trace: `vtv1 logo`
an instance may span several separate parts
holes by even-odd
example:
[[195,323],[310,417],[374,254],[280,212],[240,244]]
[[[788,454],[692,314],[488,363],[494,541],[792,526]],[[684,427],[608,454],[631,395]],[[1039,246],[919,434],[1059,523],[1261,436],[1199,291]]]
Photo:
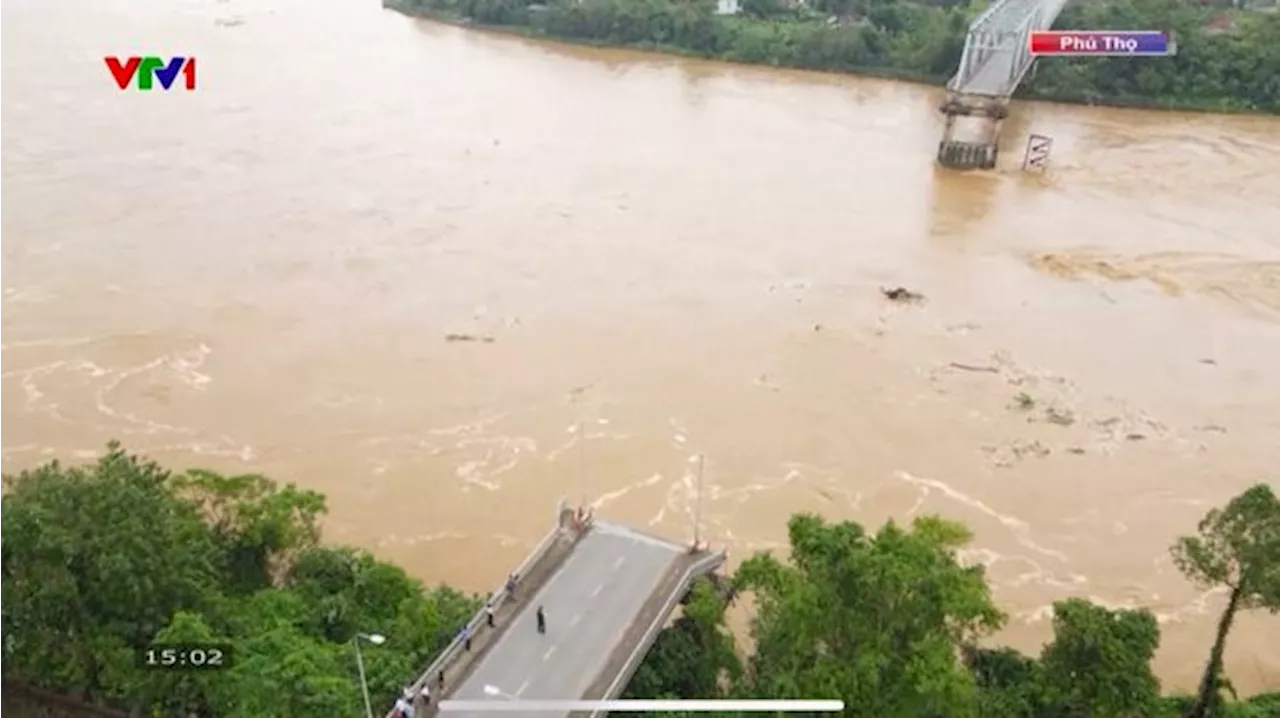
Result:
[[166,62],[155,56],[126,58],[122,61],[119,57],[110,56],[103,59],[116,83],[122,91],[127,89],[134,77],[137,76],[137,90],[150,91],[153,86],[153,77],[166,92],[172,87],[179,74],[183,75],[185,90],[194,90],[196,86],[196,58],[173,57]]

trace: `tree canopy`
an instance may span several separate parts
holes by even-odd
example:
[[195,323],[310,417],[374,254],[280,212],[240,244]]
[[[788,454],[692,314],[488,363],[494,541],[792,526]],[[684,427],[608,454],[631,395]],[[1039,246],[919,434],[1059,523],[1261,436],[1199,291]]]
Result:
[[1203,588],[1226,588],[1229,593],[1228,603],[1220,619],[1214,643],[1194,703],[1187,714],[1189,718],[1204,718],[1212,713],[1220,698],[1222,659],[1226,639],[1238,610],[1262,608],[1274,613],[1280,612],[1280,502],[1268,484],[1258,484],[1233,499],[1224,508],[1211,510],[1199,524],[1197,535],[1180,538],[1171,549],[1174,561],[1189,578]]
[[792,554],[790,566],[767,554],[746,560],[735,576],[736,586],[753,594],[759,608],[751,633],[756,646],[743,690],[754,697],[839,698],[872,716],[960,716],[955,707],[972,704],[974,681],[956,660],[956,647],[984,636],[1000,626],[1004,617],[991,601],[981,567],[962,567],[953,554],[969,536],[965,527],[933,518],[918,519],[909,531],[890,523],[870,536],[856,523],[827,524],[815,515],[799,515],[789,523]]
[[[717,635],[719,642],[733,638],[710,630],[722,624],[729,601],[700,602],[698,614],[668,628],[637,674],[635,696],[676,695],[683,697],[843,698],[846,716],[949,718],[1172,718],[1203,715],[1221,718],[1275,718],[1280,715],[1280,693],[1264,693],[1242,701],[1216,698],[1207,713],[1196,713],[1196,696],[1164,695],[1150,664],[1161,641],[1158,623],[1149,609],[1113,609],[1074,597],[1054,603],[1053,638],[1035,657],[991,644],[990,633],[1002,623],[980,568],[963,565],[956,552],[969,538],[964,526],[934,517],[917,519],[908,530],[891,522],[872,535],[854,522],[827,523],[814,515],[799,515],[790,520],[790,560],[762,553],[746,560],[733,577],[731,595],[753,603],[749,651],[737,646],[733,652],[745,657],[743,671],[732,670],[723,645],[707,652],[670,650],[667,646],[696,644],[697,636]],[[1197,538],[1180,539],[1174,553],[1196,557],[1187,572],[1207,585],[1243,586],[1238,606],[1270,608],[1271,582],[1280,570],[1275,523],[1279,516],[1271,489],[1261,483],[1207,516]]]
[[[226,477],[209,471],[171,472],[125,451],[114,442],[94,465],[68,468],[56,462],[6,478],[3,505],[3,668],[5,678],[82,697],[87,701],[148,714],[257,718],[356,715],[362,708],[351,641],[358,630],[388,635],[387,645],[364,652],[370,688],[379,697],[392,695],[452,638],[476,607],[476,600],[444,586],[428,591],[400,569],[355,549],[320,545],[318,522],[326,507],[321,495],[254,475]],[[136,656],[149,643],[230,642],[236,658],[224,673],[141,671]]]

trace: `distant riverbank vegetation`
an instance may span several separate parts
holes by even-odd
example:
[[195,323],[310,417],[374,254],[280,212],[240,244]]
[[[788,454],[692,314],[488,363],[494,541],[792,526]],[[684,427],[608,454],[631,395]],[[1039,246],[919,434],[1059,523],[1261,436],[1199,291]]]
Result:
[[[942,84],[955,72],[962,52],[968,23],[987,5],[985,0],[743,0],[738,14],[718,14],[716,0],[487,0],[383,0],[388,7],[409,14],[508,29],[528,34],[591,43],[652,49],[748,63],[885,76]],[[1019,92],[1021,97],[1095,104],[1208,110],[1280,113],[1280,15],[1273,7],[1248,10],[1224,6],[1220,0],[1100,0],[1069,3],[1054,25],[1058,29],[1120,30],[1153,29],[1174,31],[1179,46],[1176,58],[1042,58]]]
[[[451,640],[479,603],[446,585],[428,589],[399,569],[358,550],[320,544],[318,522],[326,507],[321,495],[256,476],[224,476],[205,471],[172,472],[112,445],[97,463],[76,467],[53,463],[6,478],[3,505],[3,669],[6,685],[40,689],[133,715],[196,718],[330,718],[362,714],[353,642],[359,632],[384,634],[388,641],[362,653],[377,709]],[[1237,699],[1222,669],[1222,651],[1239,612],[1280,610],[1280,503],[1271,487],[1259,483],[1207,515],[1195,532],[1174,542],[1172,560],[1198,586],[1221,589],[1226,601],[1198,692],[1184,696],[1164,696],[1149,664],[1161,640],[1157,619],[1148,609],[1113,609],[1072,597],[1054,605],[1053,638],[1036,657],[990,645],[990,637],[1008,618],[994,603],[982,566],[966,566],[959,553],[971,536],[963,525],[932,516],[870,532],[854,522],[829,523],[811,514],[791,518],[789,558],[757,553],[723,581],[697,583],[679,620],[662,633],[626,690],[630,698],[841,698],[851,718],[1270,718],[1280,717],[1280,692]],[[232,645],[230,664],[224,671],[143,670],[136,657],[148,644],[214,642]],[[736,601],[753,606],[749,651],[726,629],[726,609]]]

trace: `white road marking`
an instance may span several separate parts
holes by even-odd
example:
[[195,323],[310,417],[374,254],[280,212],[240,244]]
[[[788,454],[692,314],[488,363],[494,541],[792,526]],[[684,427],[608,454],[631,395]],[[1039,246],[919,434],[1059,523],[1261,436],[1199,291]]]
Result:
[[568,624],[569,627],[573,627],[579,623],[581,619],[581,614],[572,617]]
[[544,661],[549,660],[556,650],[556,646],[552,646],[544,655],[543,659]]
[[604,584],[599,584],[593,591],[591,595],[593,597],[597,596],[604,588]]
[[521,696],[521,695],[528,687],[531,682],[526,680],[514,694],[517,697]]
[[642,533],[637,532],[625,527],[609,523],[598,519],[593,530],[600,533],[629,539],[634,542],[665,549],[675,554],[682,554],[687,551],[687,547],[667,541]]
[[615,571],[620,568],[623,563],[625,562],[626,558],[625,556],[620,556],[615,562],[613,568]]

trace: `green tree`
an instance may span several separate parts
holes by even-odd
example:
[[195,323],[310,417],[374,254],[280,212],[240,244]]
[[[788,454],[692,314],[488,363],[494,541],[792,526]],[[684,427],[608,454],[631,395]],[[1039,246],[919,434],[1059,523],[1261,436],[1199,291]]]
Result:
[[974,646],[966,646],[963,650],[964,662],[973,674],[979,690],[978,705],[978,714],[986,718],[1039,718],[1045,714],[1042,695],[1043,683],[1040,665],[1036,660],[1010,648],[987,649]]
[[[357,631],[385,633],[391,640],[366,654],[370,689],[382,701],[441,649],[478,605],[476,600],[443,586],[428,592],[402,570],[355,549],[319,546],[318,518],[324,507],[323,496],[253,475],[226,477],[205,470],[176,475],[111,443],[102,459],[87,467],[66,467],[56,462],[6,478],[3,502],[3,665],[5,677],[82,697],[141,715],[316,718],[355,714],[361,705],[351,636]],[[142,670],[136,658],[149,644],[211,642],[232,644],[231,665],[224,672]]]
[[313,635],[337,642],[349,641],[358,631],[388,630],[404,602],[421,597],[421,586],[398,567],[378,561],[366,552],[348,548],[314,547],[300,555],[288,579],[288,586],[301,596],[312,611],[307,628]]
[[1041,663],[1046,702],[1054,707],[1053,714],[1066,717],[1119,718],[1149,714],[1159,695],[1159,682],[1151,670],[1150,663],[1159,644],[1160,632],[1155,616],[1149,610],[1112,610],[1077,597],[1054,603],[1054,639],[1042,652]]
[[[222,712],[220,699],[226,682],[216,669],[168,670],[151,670],[135,674],[129,693],[132,702],[146,707],[149,714],[196,716],[217,715]],[[209,626],[200,614],[180,611],[173,616],[168,625],[156,634],[153,642],[169,644],[197,644],[222,643],[226,639]],[[234,656],[224,656],[225,661],[233,662]]]
[[662,632],[627,686],[624,696],[632,698],[717,698],[740,677],[742,671],[733,638],[725,624],[727,601],[717,594],[713,581],[704,578],[694,582],[683,608],[683,615],[669,628]]
[[955,553],[971,536],[963,526],[932,517],[917,519],[908,531],[891,522],[871,536],[854,522],[827,524],[814,515],[798,515],[789,521],[792,566],[763,553],[746,560],[734,577],[738,587],[753,593],[759,611],[751,626],[756,649],[749,664],[746,692],[753,696],[792,698],[844,698],[848,716],[957,717],[974,715],[977,704],[974,678],[955,660],[961,647],[1000,627],[1004,617],[992,603],[982,568],[961,566]]
[[251,592],[271,585],[276,575],[287,570],[289,561],[295,553],[314,546],[319,538],[318,518],[326,511],[324,498],[316,492],[300,489],[291,484],[281,488],[274,482],[260,475],[224,476],[208,470],[195,469],[174,477],[174,488],[186,499],[198,506],[223,553],[221,563],[228,585],[237,592]]
[[741,0],[741,4],[742,12],[750,17],[761,18],[770,18],[778,16],[788,12],[788,8],[783,3],[778,0]]
[[1228,602],[1219,621],[1214,641],[1194,702],[1187,712],[1188,718],[1205,718],[1213,712],[1218,701],[1225,644],[1237,611],[1263,607],[1273,613],[1280,611],[1280,502],[1269,485],[1260,482],[1229,501],[1225,507],[1210,510],[1198,526],[1198,535],[1181,537],[1171,549],[1174,561],[1186,576],[1202,588],[1223,587],[1229,590]]
[[169,473],[156,464],[125,453],[115,442],[98,462],[86,467],[66,467],[56,462],[5,479],[3,539],[4,670],[46,686],[87,694],[123,696],[131,686],[121,672],[134,663],[134,651],[151,640],[179,610],[200,611],[215,595],[217,549],[193,507],[172,494]]
[[319,641],[292,627],[283,626],[262,634],[248,637],[237,645],[236,665],[225,673],[227,696],[218,715],[228,718],[257,718],[268,715],[283,718],[311,718],[358,715],[362,706],[354,656],[350,644],[333,644]]
[[304,612],[298,625],[308,636],[334,644],[349,645],[358,632],[376,632],[392,637],[387,647],[366,652],[366,660],[369,686],[374,693],[391,695],[452,640],[458,630],[480,608],[480,600],[443,586],[425,593],[422,585],[398,567],[378,560],[366,552],[350,548],[317,546],[300,553],[286,582],[290,591],[298,596]]
[[448,586],[440,585],[427,591],[420,600],[416,599],[401,603],[389,635],[397,636],[397,645],[412,646],[415,660],[424,663],[447,647],[458,631],[480,607],[481,601],[478,597],[466,595]]

